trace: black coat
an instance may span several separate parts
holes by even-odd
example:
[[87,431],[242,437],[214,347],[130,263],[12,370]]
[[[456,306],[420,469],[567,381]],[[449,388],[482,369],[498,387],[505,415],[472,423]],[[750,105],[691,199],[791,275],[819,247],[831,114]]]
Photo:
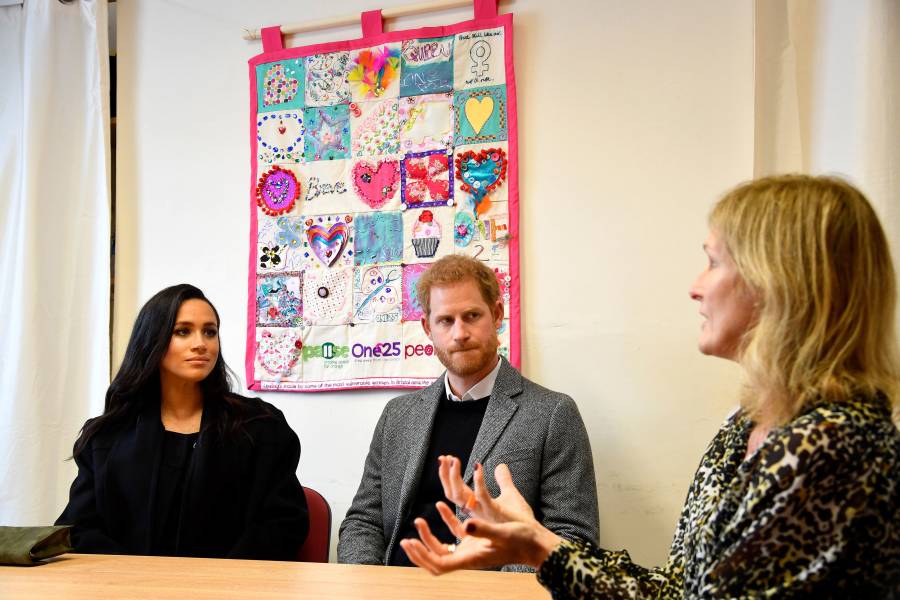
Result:
[[[184,487],[182,523],[177,542],[177,554],[182,556],[284,560],[293,560],[308,531],[308,513],[304,493],[296,475],[300,452],[300,441],[278,409],[258,399],[242,398],[256,413],[263,414],[267,408],[271,415],[248,421],[244,427],[250,438],[239,432],[223,443],[212,426],[220,414],[217,404],[207,402],[203,412],[200,434],[189,464]],[[79,471],[71,487],[69,503],[56,523],[73,526],[72,537],[75,552],[146,555],[151,553],[154,528],[163,526],[154,522],[156,490],[164,435],[158,404],[152,403],[142,413],[114,431],[100,431],[75,458]]]

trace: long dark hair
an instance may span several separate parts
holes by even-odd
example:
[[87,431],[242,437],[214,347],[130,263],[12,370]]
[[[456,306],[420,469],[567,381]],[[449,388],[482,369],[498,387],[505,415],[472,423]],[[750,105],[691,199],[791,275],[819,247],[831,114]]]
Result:
[[[120,367],[106,392],[104,414],[87,423],[75,443],[72,455],[77,456],[87,445],[90,439],[100,431],[111,430],[134,418],[150,404],[159,404],[161,396],[159,366],[168,348],[179,309],[185,301],[195,299],[203,300],[213,309],[218,327],[220,319],[214,306],[198,287],[188,284],[180,284],[163,289],[147,301],[138,314]],[[215,364],[209,375],[200,382],[204,403],[204,411],[209,410],[212,418],[207,421],[222,438],[236,435],[243,431],[243,425],[254,417],[261,416],[237,396],[231,393],[235,376],[227,366],[220,350]]]

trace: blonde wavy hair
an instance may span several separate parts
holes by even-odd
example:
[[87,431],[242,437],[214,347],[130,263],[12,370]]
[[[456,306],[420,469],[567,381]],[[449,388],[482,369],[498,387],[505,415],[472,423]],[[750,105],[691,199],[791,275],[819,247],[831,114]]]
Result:
[[744,409],[755,419],[781,425],[799,414],[808,401],[820,398],[837,402],[857,394],[872,395],[881,391],[893,402],[895,423],[900,412],[898,393],[900,378],[895,322],[896,280],[886,236],[872,207],[860,191],[839,178],[786,175],[759,179],[738,186],[718,201],[709,218],[710,229],[724,242],[743,280],[757,298],[757,318],[742,340],[740,356],[746,379],[741,401]]

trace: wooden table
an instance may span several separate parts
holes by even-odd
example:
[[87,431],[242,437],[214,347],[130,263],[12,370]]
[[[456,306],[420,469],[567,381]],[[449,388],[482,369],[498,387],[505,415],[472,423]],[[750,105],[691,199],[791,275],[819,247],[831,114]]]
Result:
[[188,558],[67,554],[35,567],[0,566],[0,597],[4,600],[90,600],[105,598],[126,600],[255,599],[302,599],[469,600],[511,600],[546,599],[550,596],[537,582],[534,574],[465,571],[434,577],[419,568]]

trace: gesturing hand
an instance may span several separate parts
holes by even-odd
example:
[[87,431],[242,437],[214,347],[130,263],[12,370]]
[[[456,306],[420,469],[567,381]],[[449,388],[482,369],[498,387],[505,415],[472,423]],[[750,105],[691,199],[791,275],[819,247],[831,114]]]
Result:
[[518,491],[513,481],[508,466],[502,463],[495,468],[494,475],[500,489],[500,495],[495,499],[491,498],[484,479],[482,465],[476,464],[473,475],[474,491],[463,481],[461,474],[461,461],[453,456],[440,456],[439,461],[439,477],[446,497],[470,515],[477,518],[495,523],[502,523],[510,521],[521,521],[526,522],[535,521],[532,509]]
[[436,575],[459,569],[477,569],[513,564],[525,564],[538,567],[561,539],[539,524],[534,518],[532,510],[516,488],[507,466],[502,464],[495,469],[495,477],[501,489],[500,495],[494,500],[488,492],[480,465],[476,465],[473,479],[474,491],[465,484],[461,477],[461,462],[455,457],[444,456],[439,458],[440,463],[439,474],[446,497],[474,516],[464,524],[460,522],[451,508],[445,502],[438,502],[436,506],[443,520],[454,535],[462,541],[457,545],[445,545],[435,538],[425,520],[420,518],[414,522],[421,539],[402,539],[400,544],[412,562]]

